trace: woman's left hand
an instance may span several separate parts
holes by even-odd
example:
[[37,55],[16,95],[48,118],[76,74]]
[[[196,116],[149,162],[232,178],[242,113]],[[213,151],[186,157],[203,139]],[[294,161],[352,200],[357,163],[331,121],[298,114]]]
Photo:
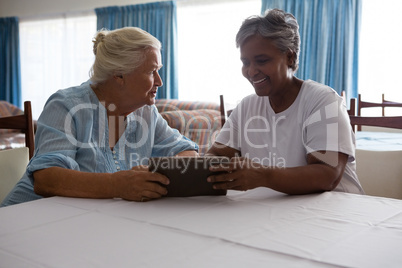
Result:
[[207,178],[207,181],[213,183],[214,189],[233,190],[237,190],[244,191],[262,186],[264,186],[264,177],[266,177],[268,168],[258,163],[252,161],[248,158],[242,157],[232,157],[230,163],[223,163],[219,165],[211,166],[209,171],[218,172],[224,172],[216,175],[212,175]]

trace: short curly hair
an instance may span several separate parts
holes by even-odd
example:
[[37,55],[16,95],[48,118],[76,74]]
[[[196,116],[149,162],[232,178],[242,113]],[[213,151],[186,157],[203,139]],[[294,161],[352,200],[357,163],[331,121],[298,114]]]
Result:
[[252,16],[246,19],[242,24],[236,36],[236,46],[239,47],[243,45],[246,40],[252,36],[259,35],[264,38],[272,40],[279,50],[285,53],[289,51],[294,52],[295,58],[293,65],[291,66],[293,71],[297,71],[299,64],[300,42],[299,26],[295,17],[291,14],[279,9],[267,9],[264,16]]

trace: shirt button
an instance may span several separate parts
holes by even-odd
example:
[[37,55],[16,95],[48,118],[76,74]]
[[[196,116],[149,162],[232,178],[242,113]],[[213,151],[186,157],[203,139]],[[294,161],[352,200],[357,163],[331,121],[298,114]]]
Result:
[[116,154],[116,151],[113,151],[113,154]]
[[115,164],[118,164],[118,161],[115,161]]
[[118,166],[115,168],[118,170],[120,170],[120,167]]

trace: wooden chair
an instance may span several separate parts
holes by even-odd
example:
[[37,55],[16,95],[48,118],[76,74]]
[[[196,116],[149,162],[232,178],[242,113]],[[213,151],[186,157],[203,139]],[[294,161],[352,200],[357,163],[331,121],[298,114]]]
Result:
[[356,100],[355,98],[351,98],[350,101],[350,105],[348,110],[347,111],[349,116],[351,116],[352,114],[352,116],[356,115]]
[[350,122],[352,126],[353,129],[355,129],[355,126],[367,126],[380,127],[389,128],[402,129],[402,116],[386,116],[374,117],[370,117],[355,115],[350,115]]
[[[351,98],[350,100],[349,109],[347,111],[349,116],[350,115],[356,115],[356,100],[355,98]],[[346,104],[347,102],[346,92],[345,91],[341,91],[341,96],[345,102]]]
[[[402,182],[401,178],[402,174],[402,168],[400,162],[402,155],[402,151],[379,151],[362,148],[356,149],[355,157],[356,159],[356,172],[360,182],[366,194],[370,195],[394,198],[402,198]],[[357,126],[369,126],[387,128],[402,129],[402,116],[386,116],[370,117],[354,115],[350,115],[350,121],[353,129]]]
[[402,107],[402,103],[388,100],[385,100],[385,96],[386,95],[382,94],[382,105],[383,103],[382,110],[382,116],[385,116],[385,107]]
[[[372,102],[362,101],[362,97],[361,94],[358,94],[357,112],[357,115],[360,116],[361,116],[361,112],[363,108],[367,108],[382,107],[382,103],[378,103]],[[359,131],[361,131],[361,126],[358,126],[357,129]]]
[[361,116],[361,110],[364,108],[383,107],[381,103],[377,103],[373,102],[362,101],[362,97],[361,94],[358,94],[358,100],[357,115],[360,116]]
[[344,90],[340,92],[342,93],[340,95],[346,102],[347,98],[346,95],[346,91]]
[[[356,162],[356,172],[363,188],[368,195],[380,196],[394,198],[402,198],[402,182],[401,178],[402,170],[399,159],[401,159],[402,151],[379,151],[367,149],[363,148],[357,149],[355,154]],[[356,126],[368,126],[386,128],[402,129],[402,116],[379,116],[373,117],[354,115],[349,115],[351,124],[354,131],[355,131]]]
[[0,117],[0,129],[17,129],[22,130],[25,134],[25,140],[26,146],[29,150],[29,159],[31,159],[33,155],[34,151],[34,125],[32,117],[31,101],[24,101],[24,114],[20,115],[10,116],[4,117]]
[[224,103],[224,99],[223,95],[220,95],[220,104],[221,120],[221,126],[223,127],[224,123],[225,125],[226,120],[230,115],[232,113],[233,109],[230,109],[226,111]]
[[[362,94],[358,94],[358,98],[357,113],[358,116],[361,116],[361,110],[364,108],[368,108],[381,107],[382,109],[382,116],[385,116],[385,108],[388,107],[402,107],[402,103],[391,101],[385,100],[384,98],[384,94],[382,94],[382,102],[380,103],[363,101],[361,95]],[[358,126],[356,130],[361,131],[361,126]]]
[[228,118],[230,116],[233,110],[234,109],[229,109],[231,110],[227,110],[226,114]]
[[221,126],[222,128],[226,121],[226,115],[224,103],[224,99],[223,95],[220,95],[220,105],[221,121]]

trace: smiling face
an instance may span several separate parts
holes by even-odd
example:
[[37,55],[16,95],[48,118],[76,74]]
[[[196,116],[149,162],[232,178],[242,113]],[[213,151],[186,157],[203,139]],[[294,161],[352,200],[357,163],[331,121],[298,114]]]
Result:
[[273,97],[283,95],[292,81],[293,76],[293,72],[290,66],[293,59],[292,53],[284,53],[277,48],[271,40],[270,40],[257,35],[251,37],[244,42],[240,47],[241,60],[243,64],[242,71],[244,77],[249,80],[258,96],[268,96]]
[[159,50],[151,48],[145,52],[145,59],[141,66],[136,69],[128,74],[124,74],[122,78],[124,82],[124,85],[122,89],[122,93],[124,98],[124,102],[126,102],[126,106],[131,107],[127,110],[131,111],[130,112],[139,108],[145,105],[152,105],[155,103],[155,99],[158,87],[162,87],[163,83],[159,74],[159,71],[162,66],[161,61],[161,55]]

